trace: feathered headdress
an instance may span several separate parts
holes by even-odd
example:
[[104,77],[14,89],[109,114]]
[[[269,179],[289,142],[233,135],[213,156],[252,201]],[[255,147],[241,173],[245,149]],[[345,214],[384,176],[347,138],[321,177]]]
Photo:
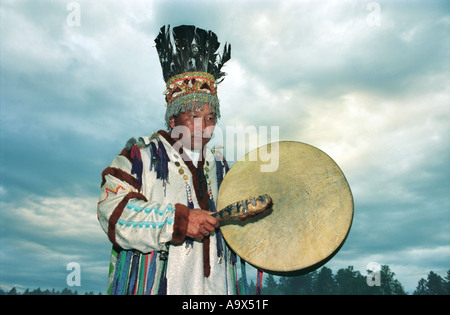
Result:
[[224,79],[225,73],[221,71],[222,67],[231,58],[231,46],[225,43],[222,55],[218,53],[220,43],[215,33],[201,29],[191,25],[184,25],[173,28],[170,32],[170,26],[163,26],[155,40],[157,50],[159,57],[166,86],[165,96],[166,100],[166,126],[170,130],[169,120],[180,113],[195,110],[202,109],[205,104],[209,105],[212,112],[216,115],[216,119],[220,118],[220,111],[216,85]]

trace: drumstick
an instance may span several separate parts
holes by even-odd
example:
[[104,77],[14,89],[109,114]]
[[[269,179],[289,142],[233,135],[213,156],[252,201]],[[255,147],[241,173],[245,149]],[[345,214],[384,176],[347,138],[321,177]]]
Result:
[[267,194],[254,197],[249,197],[248,199],[239,201],[231,204],[227,206],[221,210],[211,215],[220,221],[234,220],[244,221],[252,217],[262,214],[271,209],[273,205],[273,199],[268,195]]

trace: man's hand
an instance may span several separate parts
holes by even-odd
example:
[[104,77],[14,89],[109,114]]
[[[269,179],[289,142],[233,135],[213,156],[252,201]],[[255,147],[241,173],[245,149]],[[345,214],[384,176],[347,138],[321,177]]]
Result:
[[208,211],[198,209],[194,209],[189,211],[187,232],[187,236],[201,240],[215,230],[215,228],[219,227],[219,223],[217,219],[211,216],[212,213]]

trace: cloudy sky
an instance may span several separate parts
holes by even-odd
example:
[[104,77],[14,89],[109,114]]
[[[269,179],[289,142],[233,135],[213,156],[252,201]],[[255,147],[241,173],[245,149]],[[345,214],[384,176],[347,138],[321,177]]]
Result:
[[450,6],[448,1],[161,1],[47,1],[2,0],[0,11],[1,30],[0,187],[0,288],[59,288],[67,287],[68,263],[77,261],[81,268],[81,286],[72,288],[81,291],[105,291],[110,246],[96,219],[96,208],[102,171],[130,138],[149,134],[164,127],[164,84],[153,40],[162,25],[192,24],[215,31],[221,40],[232,44],[232,60],[224,67],[228,77],[218,86],[223,114],[218,126],[278,126],[280,139],[305,142],[323,150],[337,162],[348,179],[355,201],[355,216],[350,234],[342,250],[326,265],[334,271],[351,265],[362,273],[370,262],[389,266],[408,292],[413,292],[420,278],[425,278],[431,270],[443,276],[450,268],[450,131],[449,54]]

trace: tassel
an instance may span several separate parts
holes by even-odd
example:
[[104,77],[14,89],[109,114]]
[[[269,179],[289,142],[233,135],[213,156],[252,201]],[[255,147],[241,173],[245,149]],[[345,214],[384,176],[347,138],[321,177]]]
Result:
[[165,273],[164,274],[164,278],[163,276],[161,282],[159,292],[158,294],[161,295],[167,295],[167,279]]
[[148,272],[146,288],[145,295],[150,295],[151,293],[151,291],[154,281],[156,269],[156,262],[155,255],[155,251],[152,251],[151,253],[150,260],[150,264]]
[[[229,270],[228,266],[228,262],[226,258],[228,254],[227,252],[227,248],[225,245],[224,250],[224,257],[225,257],[224,259],[225,269],[227,272],[227,274]],[[225,279],[226,291],[228,295],[229,293],[229,291],[228,276],[226,276]]]
[[216,238],[217,255],[220,261],[221,256],[222,258],[223,256],[223,247],[222,238],[222,234],[219,227],[215,230]]
[[166,244],[166,248],[159,251],[157,252],[161,255],[159,255],[159,260],[162,261],[162,270],[159,283],[160,283],[159,289],[158,291],[158,295],[167,295],[167,266],[169,245]]
[[229,168],[228,164],[224,158],[223,161],[225,168],[226,174],[229,170]]
[[230,262],[234,265],[235,265],[237,261],[237,257],[235,253],[230,248]]
[[159,162],[156,167],[157,171],[157,179],[162,179],[163,181],[167,181],[168,179],[168,164],[170,161],[164,146],[160,140],[158,142],[158,148],[157,153],[158,151]]
[[116,262],[115,271],[112,283],[110,294],[113,295],[117,295],[118,293],[118,287],[119,281],[123,267],[125,255],[123,255],[124,251],[120,251],[118,254]]
[[158,162],[159,161],[157,157],[157,150],[156,146],[154,142],[150,142],[150,171],[152,171],[154,169],[156,172],[156,165]]
[[139,275],[138,285],[135,292],[135,295],[143,295],[144,293],[147,276],[148,266],[149,254],[142,254],[141,257]]
[[138,183],[142,186],[142,179],[143,165],[140,150],[138,146],[134,145],[131,150],[131,158],[133,159],[131,173],[136,175]]
[[248,287],[248,285],[246,273],[246,265],[245,261],[241,258],[240,257],[241,269],[241,273],[243,289],[243,295],[247,295],[249,290]]
[[239,286],[237,274],[237,269],[236,265],[237,259],[236,254],[230,248],[230,260],[232,267],[234,270],[233,279],[234,277],[235,284],[236,294],[239,295]]
[[164,260],[163,265],[163,269],[161,274],[160,283],[158,294],[159,295],[167,295],[167,279],[166,275],[167,269],[167,260]]
[[259,269],[257,271],[257,278],[256,291],[256,295],[261,295],[262,285],[263,275],[263,271]]
[[142,254],[140,255],[139,256],[139,267],[137,284],[135,288],[134,295],[143,295],[143,293],[145,285],[146,273],[148,268],[147,267],[148,254]]
[[237,268],[236,263],[233,264],[234,268],[234,275],[235,281],[236,295],[240,295],[239,288],[239,284],[237,274]]
[[168,168],[168,164],[170,160],[164,146],[161,141],[158,141],[158,146],[152,142],[150,144],[150,161],[151,159],[150,167],[150,171],[155,170],[157,174],[157,179],[160,179],[164,181],[168,181],[169,175]]
[[115,293],[113,294],[121,295],[126,293],[125,290],[128,279],[129,267],[132,254],[132,252],[130,251],[122,251],[120,256],[120,264],[118,272],[117,284],[115,287]]
[[128,282],[127,291],[127,295],[134,295],[137,285],[138,280],[139,260],[139,254],[134,252],[133,251],[132,258],[132,259],[130,271],[130,278]]

